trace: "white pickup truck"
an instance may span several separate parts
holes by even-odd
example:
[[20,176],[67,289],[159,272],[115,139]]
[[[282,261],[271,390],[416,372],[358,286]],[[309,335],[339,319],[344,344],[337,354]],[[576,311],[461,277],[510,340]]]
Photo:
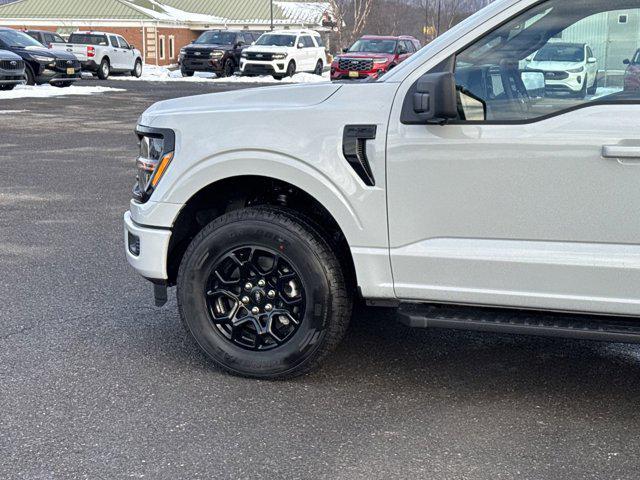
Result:
[[[155,284],[158,304],[166,300],[166,286],[177,285],[178,310],[188,330],[212,360],[231,373],[260,378],[283,378],[308,372],[338,344],[346,329],[354,299],[398,309],[399,318],[412,327],[441,327],[640,343],[640,91],[623,90],[623,61],[640,46],[640,29],[628,29],[624,19],[640,17],[640,0],[496,0],[375,81],[270,87],[169,100],[152,105],[140,118],[137,132],[141,142],[137,184],[125,220],[126,255],[132,267]],[[592,46],[599,56],[598,87],[583,97],[543,88],[550,72],[527,68],[527,58],[557,40]],[[591,84],[584,71],[575,76],[579,85]]]
[[139,78],[142,74],[143,61],[140,51],[126,41],[122,36],[112,33],[92,31],[78,31],[70,35],[69,40],[66,44],[52,44],[52,49],[66,51],[76,56],[81,63],[83,71],[97,73],[98,77],[103,80],[107,79],[111,73],[128,73]]

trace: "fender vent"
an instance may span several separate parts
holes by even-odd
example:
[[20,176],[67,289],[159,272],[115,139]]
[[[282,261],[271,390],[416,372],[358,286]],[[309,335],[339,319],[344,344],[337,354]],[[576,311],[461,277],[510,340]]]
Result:
[[376,138],[377,129],[377,125],[347,125],[344,130],[343,139],[343,153],[346,159],[365,184],[369,186],[375,186],[375,180],[367,157],[366,148],[367,140],[372,140]]

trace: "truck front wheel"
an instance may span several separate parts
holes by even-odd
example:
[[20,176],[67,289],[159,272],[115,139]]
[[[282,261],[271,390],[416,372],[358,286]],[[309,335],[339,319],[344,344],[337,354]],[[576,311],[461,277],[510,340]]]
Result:
[[230,212],[213,221],[193,239],[182,260],[177,279],[179,311],[184,325],[203,351],[222,369],[236,375],[266,379],[288,378],[304,374],[314,369],[338,344],[344,335],[351,315],[352,301],[339,260],[317,227],[313,223],[283,209],[267,207],[253,207]]

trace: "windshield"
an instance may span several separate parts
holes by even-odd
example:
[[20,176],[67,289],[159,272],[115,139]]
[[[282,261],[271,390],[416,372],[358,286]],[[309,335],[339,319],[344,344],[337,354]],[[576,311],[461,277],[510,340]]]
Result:
[[393,54],[395,51],[397,41],[393,40],[371,39],[361,39],[356,41],[348,51],[350,52],[371,53],[380,53]]
[[0,39],[4,44],[10,48],[23,47],[44,47],[41,43],[34,39],[30,36],[24,33],[12,30],[0,30]]
[[256,45],[269,46],[295,47],[296,35],[276,34],[266,34],[262,36],[257,40]]
[[106,36],[102,35],[82,34],[71,34],[69,38],[69,43],[87,45],[99,45],[106,46],[108,45]]
[[210,31],[202,34],[194,43],[197,44],[209,44],[230,45],[235,43],[236,37],[235,33],[215,31]]
[[562,62],[583,62],[585,55],[583,46],[579,45],[557,44],[558,45],[550,44],[540,50],[534,57],[534,61],[545,62],[543,61]]

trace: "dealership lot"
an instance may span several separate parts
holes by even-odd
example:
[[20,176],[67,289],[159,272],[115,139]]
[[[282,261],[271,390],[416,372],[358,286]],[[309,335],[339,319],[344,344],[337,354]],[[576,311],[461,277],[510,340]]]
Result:
[[174,296],[163,310],[153,307],[150,286],[130,270],[123,256],[122,213],[126,210],[135,174],[136,140],[132,132],[139,114],[156,100],[254,86],[240,83],[192,82],[86,82],[82,85],[125,89],[86,96],[0,100],[0,232],[0,393],[3,405],[0,414],[0,478],[14,478],[380,478],[635,478],[640,467],[637,406],[640,399],[640,346],[440,331],[413,331],[397,324],[385,310],[360,309],[344,343],[319,373],[290,382],[259,382],[227,376],[212,368],[181,328]]

